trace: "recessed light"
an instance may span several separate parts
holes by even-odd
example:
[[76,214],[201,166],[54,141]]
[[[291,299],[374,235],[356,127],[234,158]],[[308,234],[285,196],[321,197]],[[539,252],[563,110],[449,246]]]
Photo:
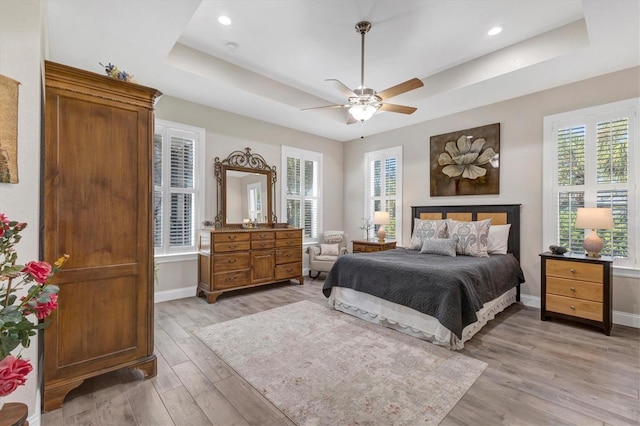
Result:
[[488,31],[488,35],[491,36],[493,36],[499,34],[503,31],[503,27],[501,26],[494,26]]
[[229,17],[225,16],[221,16],[218,18],[218,22],[223,25],[227,26],[231,24],[231,20]]

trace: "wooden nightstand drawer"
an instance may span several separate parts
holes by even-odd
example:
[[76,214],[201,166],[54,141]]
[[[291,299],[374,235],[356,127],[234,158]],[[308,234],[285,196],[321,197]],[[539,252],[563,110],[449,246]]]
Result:
[[575,253],[567,253],[563,255],[555,255],[549,252],[540,253],[541,261],[541,320],[556,318],[584,323],[601,329],[610,336],[612,325],[612,270],[613,258],[605,256],[595,258]]
[[603,304],[601,303],[578,299],[550,294],[547,294],[546,299],[546,307],[548,311],[555,312],[596,321],[603,321]]
[[547,293],[568,297],[593,301],[598,302],[603,302],[603,284],[583,281],[578,281],[548,276],[547,279]]
[[395,241],[380,243],[376,241],[353,240],[352,242],[353,246],[352,247],[353,253],[361,253],[376,252],[394,249],[396,248],[396,243]]
[[603,282],[603,266],[599,264],[593,264],[580,262],[553,260],[549,259],[547,262],[546,271],[547,269],[547,276],[552,276],[561,277],[574,280],[589,281],[601,283]]

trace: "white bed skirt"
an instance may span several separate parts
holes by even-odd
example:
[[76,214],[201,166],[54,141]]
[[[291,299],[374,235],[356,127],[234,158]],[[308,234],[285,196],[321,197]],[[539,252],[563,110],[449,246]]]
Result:
[[516,301],[516,288],[512,289],[495,299],[484,304],[477,314],[479,320],[463,328],[462,340],[446,328],[435,318],[412,309],[365,293],[337,286],[332,288],[328,303],[335,309],[376,324],[382,325],[450,349],[457,350],[464,348],[464,343],[470,339],[490,320]]

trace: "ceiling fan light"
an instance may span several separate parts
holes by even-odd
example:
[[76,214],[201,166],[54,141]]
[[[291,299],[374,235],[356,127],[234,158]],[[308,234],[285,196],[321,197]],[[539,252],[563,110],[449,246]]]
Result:
[[362,122],[367,120],[371,118],[373,114],[377,111],[377,108],[371,105],[356,105],[349,108],[349,112],[352,116],[355,119]]

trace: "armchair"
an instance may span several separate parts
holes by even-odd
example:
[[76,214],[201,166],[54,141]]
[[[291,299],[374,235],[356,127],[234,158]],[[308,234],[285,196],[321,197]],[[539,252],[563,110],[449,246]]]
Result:
[[[325,242],[318,245],[308,247],[309,261],[309,276],[313,279],[317,278],[321,272],[329,272],[339,256],[347,253],[346,243],[343,231],[325,231],[322,240]],[[313,272],[317,272],[314,277]]]

